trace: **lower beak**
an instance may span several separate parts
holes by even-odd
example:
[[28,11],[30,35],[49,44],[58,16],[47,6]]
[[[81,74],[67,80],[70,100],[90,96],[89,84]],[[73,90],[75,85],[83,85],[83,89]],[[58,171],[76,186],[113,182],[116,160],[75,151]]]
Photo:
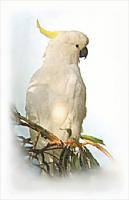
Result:
[[87,47],[85,47],[81,50],[80,51],[80,58],[83,57],[85,57],[86,58],[88,54],[88,51]]

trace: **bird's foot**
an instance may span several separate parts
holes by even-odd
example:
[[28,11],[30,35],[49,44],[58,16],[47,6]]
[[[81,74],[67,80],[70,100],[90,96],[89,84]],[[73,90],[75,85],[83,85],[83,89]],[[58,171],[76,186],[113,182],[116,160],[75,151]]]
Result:
[[77,147],[81,148],[81,144],[79,144],[77,140],[72,138],[70,139],[69,139],[64,143],[67,145],[69,145],[73,147]]
[[64,145],[63,141],[59,140],[55,140],[57,139],[54,140],[49,142],[50,147],[51,145],[54,146],[55,145],[60,146]]

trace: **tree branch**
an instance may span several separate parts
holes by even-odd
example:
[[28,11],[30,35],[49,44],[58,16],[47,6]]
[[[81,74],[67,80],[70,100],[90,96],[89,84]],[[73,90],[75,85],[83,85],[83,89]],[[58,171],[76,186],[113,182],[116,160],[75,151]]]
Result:
[[[23,137],[25,136],[18,136],[20,143],[22,143],[23,150],[25,151],[27,156],[32,160],[36,159],[38,161],[38,165],[35,166],[39,166],[41,170],[48,174],[50,176],[57,175],[62,176],[67,175],[74,171],[77,171],[90,169],[99,167],[99,163],[97,161],[93,156],[85,145],[87,144],[91,144],[97,147],[98,149],[98,143],[97,145],[92,141],[93,139],[99,143],[103,145],[102,140],[93,137],[87,138],[89,139],[88,141],[85,135],[85,142],[89,142],[90,139],[91,141],[92,142],[83,144],[78,141],[71,139],[65,142],[63,142],[56,136],[48,130],[33,122],[28,119],[20,114],[17,110],[16,107],[12,107],[11,112],[11,116],[12,120],[15,124],[16,125],[27,127],[35,131],[36,137],[37,137],[36,141],[32,141],[30,137],[28,138]],[[42,137],[50,142],[47,145],[40,149],[39,150],[36,146],[40,135]],[[60,154],[55,155],[55,151],[59,153],[60,151]],[[76,150],[76,147],[78,147],[78,150]],[[45,159],[48,158],[49,156],[49,159]]]
[[20,114],[15,107],[12,107],[12,119],[16,124],[17,125],[25,126],[32,129],[37,132],[41,134],[40,135],[46,139],[47,139],[52,142],[57,141],[55,142],[59,142],[61,144],[63,143],[59,138],[49,131],[37,124],[31,121],[25,117]]

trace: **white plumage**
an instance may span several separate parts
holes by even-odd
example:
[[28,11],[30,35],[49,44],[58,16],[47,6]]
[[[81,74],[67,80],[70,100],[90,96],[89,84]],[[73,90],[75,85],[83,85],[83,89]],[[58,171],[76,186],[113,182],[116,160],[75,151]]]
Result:
[[[52,132],[63,141],[67,140],[69,135],[65,129],[71,128],[72,132],[72,136],[77,138],[80,134],[83,120],[86,115],[86,89],[80,73],[80,70],[78,65],[79,57],[85,57],[87,53],[86,50],[86,46],[88,43],[88,38],[83,34],[79,32],[75,31],[70,31],[66,32],[56,32],[58,33],[55,37],[51,39],[49,43],[44,56],[44,60],[43,64],[39,70],[33,75],[28,87],[26,101],[26,110],[28,118],[34,122],[35,122]],[[42,147],[44,140],[40,138],[39,146]],[[33,132],[32,137],[33,139]]]

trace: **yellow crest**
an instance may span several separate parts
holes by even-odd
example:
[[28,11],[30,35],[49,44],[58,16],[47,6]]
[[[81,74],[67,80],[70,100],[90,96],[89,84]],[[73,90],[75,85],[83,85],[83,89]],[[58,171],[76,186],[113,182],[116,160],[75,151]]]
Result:
[[37,18],[37,26],[40,31],[40,33],[41,33],[49,38],[55,38],[58,34],[59,33],[55,31],[51,32],[53,31],[48,31],[42,27],[41,26]]

